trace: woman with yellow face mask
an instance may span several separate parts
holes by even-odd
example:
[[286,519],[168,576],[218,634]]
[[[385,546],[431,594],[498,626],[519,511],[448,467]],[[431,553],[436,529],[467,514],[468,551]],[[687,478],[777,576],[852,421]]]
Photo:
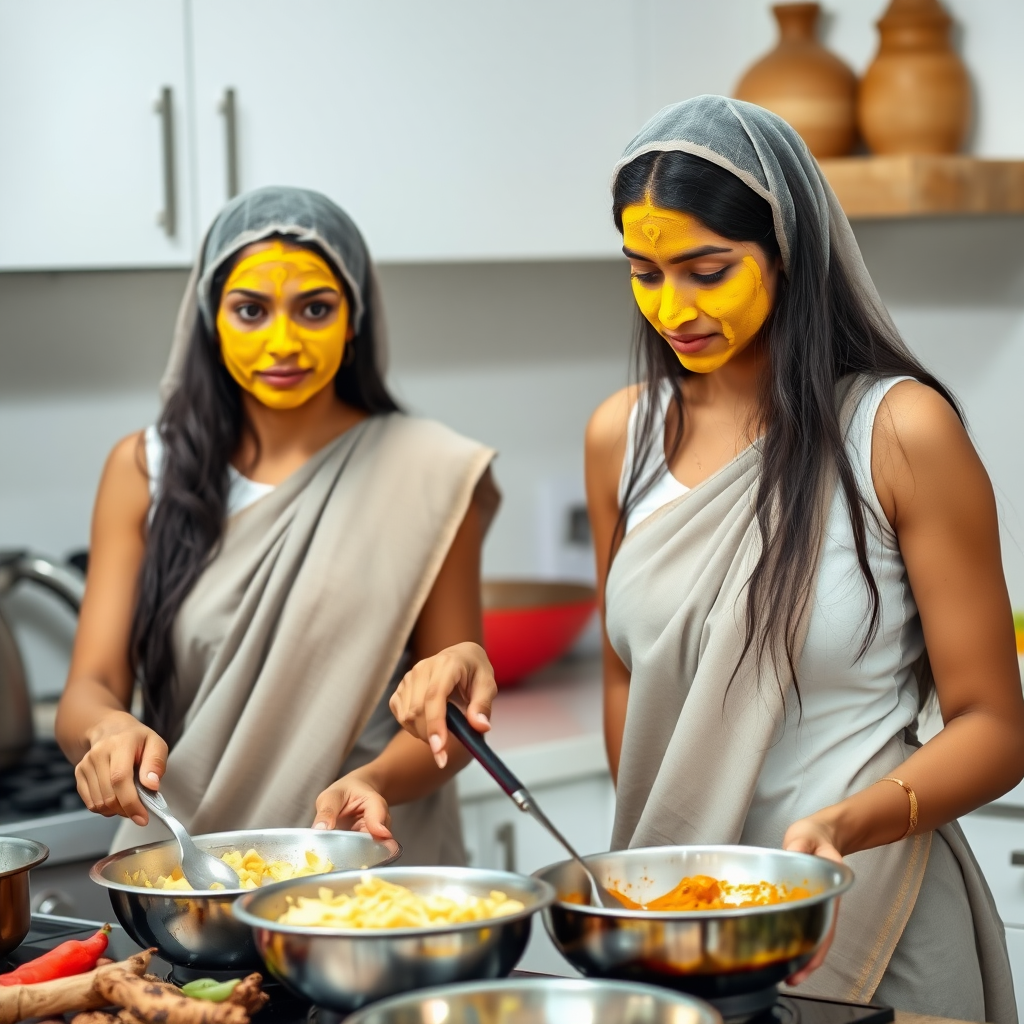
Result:
[[[487,663],[481,650],[480,549],[498,498],[488,470],[494,452],[439,425],[402,414],[385,386],[383,320],[375,271],[356,225],[325,196],[298,189],[271,188],[240,196],[212,224],[186,292],[162,392],[165,403],[158,425],[118,443],[105,468],[95,510],[87,585],[69,678],[57,720],[57,737],[76,768],[80,794],[93,811],[127,817],[113,844],[118,849],[161,837],[135,793],[133,776],[160,792],[191,832],[296,826],[357,828],[400,841],[412,863],[459,863],[464,857],[452,776],[468,759],[455,741],[442,769],[427,748],[400,730],[388,707],[398,683],[414,661],[427,673],[439,652],[455,647]],[[136,680],[143,696],[141,722],[130,713]],[[486,705],[469,708],[478,725]]]
[[[951,395],[908,351],[880,301],[844,214],[806,147],[789,125],[760,107],[706,95],[664,109],[631,142],[613,177],[613,209],[635,297],[637,385],[612,396],[594,414],[585,440],[588,501],[603,599],[606,745],[617,791],[613,848],[713,843],[778,847],[850,862],[857,881],[843,899],[831,951],[797,972],[798,991],[840,999],[876,999],[902,1010],[967,1020],[1016,1021],[1002,924],[956,818],[1007,791],[1024,776],[1024,710],[992,488]],[[446,735],[435,704],[406,691],[404,721],[418,736]],[[922,746],[915,735],[919,710],[935,696],[946,728]],[[491,684],[483,679],[463,695],[486,696]]]

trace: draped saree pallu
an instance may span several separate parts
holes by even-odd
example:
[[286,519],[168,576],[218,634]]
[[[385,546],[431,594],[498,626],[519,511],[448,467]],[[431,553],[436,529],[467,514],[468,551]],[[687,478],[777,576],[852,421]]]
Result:
[[[393,414],[369,418],[331,443],[273,491],[228,520],[221,548],[183,604],[175,629],[177,719],[183,723],[172,744],[162,788],[171,808],[193,833],[239,828],[303,826],[313,821],[315,796],[334,780],[385,691],[470,502],[478,500],[485,520],[494,509],[496,493],[487,468],[494,452],[435,423]],[[454,792],[436,806],[435,820],[416,823],[432,834],[416,836],[419,859],[438,862],[459,857],[459,832]],[[126,821],[115,839],[115,849],[159,837]]]

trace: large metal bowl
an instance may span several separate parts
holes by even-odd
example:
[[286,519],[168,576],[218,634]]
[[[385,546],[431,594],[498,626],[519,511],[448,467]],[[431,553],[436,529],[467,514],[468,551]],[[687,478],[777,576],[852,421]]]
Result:
[[582,974],[666,985],[711,1001],[727,1018],[764,1009],[776,999],[778,983],[809,962],[833,925],[838,897],[852,885],[854,875],[848,867],[813,856],[746,846],[680,846],[633,849],[583,858],[598,880],[640,903],[670,891],[684,877],[701,874],[740,883],[761,881],[806,886],[813,895],[806,899],[769,906],[712,911],[668,912],[597,908],[572,902],[574,895],[589,892],[583,871],[570,860],[535,872],[534,876],[553,885],[559,897],[544,913],[545,925],[556,947]]
[[[128,878],[141,868],[151,880],[170,873],[180,863],[176,842],[169,840],[115,853],[94,865],[90,873],[92,880],[107,888],[115,915],[128,934],[142,947],[156,946],[163,958],[174,964],[205,970],[258,969],[262,963],[248,926],[236,920],[232,908],[242,889],[194,892],[156,890],[131,884]],[[336,869],[372,867],[390,863],[399,857],[402,849],[396,841],[379,841],[362,832],[303,829],[232,830],[193,837],[198,847],[217,856],[229,851],[255,849],[264,859],[304,863],[305,851],[311,850],[331,861]],[[326,876],[308,876],[316,880]]]
[[349,872],[288,881],[246,894],[236,903],[235,918],[251,926],[257,947],[271,973],[297,994],[327,1009],[347,1014],[377,999],[416,989],[475,979],[507,976],[521,956],[529,939],[532,914],[550,904],[556,893],[546,882],[506,872],[454,867],[411,867],[372,872],[421,894],[458,893],[485,896],[496,889],[526,905],[520,913],[498,918],[426,928],[382,929],[340,929],[292,926],[278,923],[278,917],[287,909],[289,897],[314,896],[322,885],[337,893],[351,893],[365,873]]
[[721,1024],[721,1017],[712,1007],[691,997],[652,986],[612,981],[537,977],[461,984],[391,998],[366,1008],[347,1019],[345,1024],[420,1024],[437,1021],[451,1022],[484,1021],[494,1024],[677,1024]]
[[24,940],[30,928],[30,904],[29,871],[45,861],[49,855],[48,847],[33,840],[0,836],[0,959],[4,958]]

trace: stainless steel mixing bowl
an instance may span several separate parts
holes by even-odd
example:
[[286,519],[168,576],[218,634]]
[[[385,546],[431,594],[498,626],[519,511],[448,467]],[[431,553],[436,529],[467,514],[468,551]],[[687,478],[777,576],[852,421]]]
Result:
[[570,860],[537,871],[534,876],[553,885],[559,897],[544,913],[545,925],[556,947],[582,974],[666,985],[712,1001],[726,1018],[765,1008],[775,999],[777,984],[807,963],[828,934],[836,913],[837,898],[854,882],[849,867],[808,855],[744,846],[683,846],[633,849],[583,858],[599,881],[640,903],[671,891],[683,877],[701,874],[734,882],[766,881],[805,886],[813,894],[807,899],[761,907],[708,911],[672,912],[598,908],[571,902],[573,895],[587,892],[583,872]]
[[[202,892],[165,891],[133,885],[128,878],[141,868],[154,883],[159,875],[168,875],[179,863],[178,849],[173,839],[115,853],[92,866],[91,880],[107,888],[115,915],[128,934],[142,947],[155,946],[166,961],[191,968],[213,970],[260,969],[261,961],[248,926],[236,920],[232,908],[243,889]],[[233,850],[255,849],[265,859],[304,864],[306,850],[330,860],[336,869],[372,867],[390,863],[399,857],[402,849],[395,841],[377,841],[365,833],[307,829],[232,830],[193,837],[200,848],[217,856]]]
[[37,841],[21,838],[0,836],[0,960],[22,943],[30,929],[30,903],[29,870],[44,862],[49,855],[49,848]]
[[244,895],[235,906],[235,918],[251,926],[256,944],[270,972],[293,991],[320,1006],[346,1014],[374,1000],[415,989],[473,979],[503,977],[511,971],[522,954],[529,938],[532,914],[550,904],[556,893],[546,882],[506,872],[454,867],[411,867],[372,872],[418,893],[487,896],[495,889],[525,904],[518,914],[466,923],[402,929],[340,929],[293,926],[278,923],[278,917],[287,909],[289,897],[316,896],[319,887],[329,887],[335,894],[351,893],[365,873],[346,872],[284,882]]
[[694,998],[653,986],[613,981],[537,977],[459,984],[391,998],[363,1009],[346,1020],[345,1024],[422,1024],[435,1021],[453,1022],[484,1021],[494,1024],[669,1024],[721,1024],[721,1017],[711,1006]]

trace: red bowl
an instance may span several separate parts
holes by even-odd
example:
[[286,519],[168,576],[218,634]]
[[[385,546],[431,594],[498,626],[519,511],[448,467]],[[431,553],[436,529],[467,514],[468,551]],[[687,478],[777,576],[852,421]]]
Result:
[[583,631],[596,606],[596,592],[590,585],[520,580],[516,581],[484,581],[483,586],[483,618],[484,646],[493,667],[498,685],[513,684],[564,654]]

